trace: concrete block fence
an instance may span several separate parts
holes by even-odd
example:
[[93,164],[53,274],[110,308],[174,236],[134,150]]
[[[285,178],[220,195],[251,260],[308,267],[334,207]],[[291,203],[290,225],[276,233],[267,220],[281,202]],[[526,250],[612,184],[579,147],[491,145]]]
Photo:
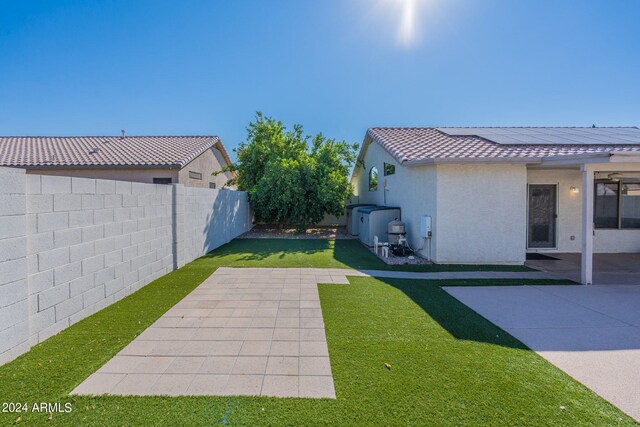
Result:
[[43,340],[135,291],[159,277],[184,265],[249,230],[252,225],[246,192],[185,187],[179,184],[161,185],[108,180],[27,174],[21,169],[0,168],[0,364],[8,362]]

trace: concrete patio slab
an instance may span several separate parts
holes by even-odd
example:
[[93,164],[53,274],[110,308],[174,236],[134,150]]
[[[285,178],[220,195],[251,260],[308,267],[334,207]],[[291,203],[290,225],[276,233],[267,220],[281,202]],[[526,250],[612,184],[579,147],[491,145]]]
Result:
[[450,294],[521,341],[549,361],[640,422],[640,325],[637,320],[640,303],[640,289],[637,285],[599,286],[589,286],[451,287],[443,288]]

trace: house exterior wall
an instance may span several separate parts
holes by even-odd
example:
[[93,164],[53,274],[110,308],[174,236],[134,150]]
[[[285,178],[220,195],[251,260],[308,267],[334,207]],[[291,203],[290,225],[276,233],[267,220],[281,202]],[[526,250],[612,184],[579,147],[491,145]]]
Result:
[[[220,174],[216,176],[211,175],[214,173],[221,170],[225,162],[219,150],[213,147],[204,152],[188,164],[178,171],[178,183],[191,187],[210,188],[210,183],[215,183],[217,189],[222,188],[231,177],[229,173]],[[198,179],[190,178],[189,172],[194,172],[202,174],[202,179]]]
[[525,260],[526,230],[526,197],[525,193],[527,176],[526,166],[521,164],[484,164],[444,165],[437,165],[437,232],[438,234],[436,263],[496,264],[523,264]]
[[[364,167],[359,165],[359,172],[352,181],[357,202],[400,207],[403,221],[406,225],[409,243],[418,254],[439,263],[522,264],[525,260],[526,230],[526,167],[522,165],[467,165],[430,165],[403,167],[384,149],[374,140],[368,147],[364,157]],[[420,217],[429,214],[432,218],[432,236],[430,240],[420,238]],[[374,166],[379,170],[379,183],[377,191],[368,191],[369,171]],[[384,177],[383,172],[385,162],[396,166],[395,174]],[[386,178],[386,191],[383,185]]]
[[250,229],[251,215],[246,193],[237,191],[190,188],[179,184],[163,185],[134,182],[29,174],[20,169],[0,168],[0,365],[27,351],[30,347],[144,286],[159,277],[214,249]]
[[50,169],[27,169],[27,174],[45,175],[75,177],[124,181],[147,183],[153,183],[153,178],[171,178],[174,183],[178,183],[178,170],[166,168],[88,168]]
[[[374,141],[368,148],[364,158],[364,168],[360,165],[360,171],[352,183],[354,187],[357,203],[370,203],[397,207],[401,208],[402,221],[405,222],[410,246],[420,254],[420,256],[437,260],[437,247],[436,242],[441,235],[437,225],[438,220],[436,206],[436,166],[430,165],[409,168],[401,166],[387,151]],[[433,235],[431,241],[431,246],[426,239],[420,238],[420,218],[423,214],[432,216]],[[368,184],[369,170],[375,166],[379,172],[379,183],[377,191],[369,191]],[[395,174],[384,176],[384,162],[395,166]],[[386,179],[387,185],[385,190],[383,184]],[[387,236],[379,236],[385,241]],[[433,252],[429,255],[429,246]]]
[[[221,189],[232,176],[228,173],[212,176],[213,172],[221,170],[225,162],[219,150],[213,147],[201,154],[181,169],[161,168],[95,168],[91,167],[55,169],[27,169],[28,174],[48,175],[78,177],[148,183],[153,183],[153,178],[171,178],[173,183],[179,183],[189,187],[210,188],[210,183],[215,183],[217,189]],[[202,174],[202,180],[194,179],[189,176],[190,171]]]
[[[581,171],[574,169],[529,169],[527,173],[527,184],[558,184],[558,192],[557,248],[551,249],[535,249],[540,252],[581,252],[582,236],[582,184]],[[594,253],[617,253],[640,252],[640,230],[608,230],[596,229],[594,236]],[[611,164],[602,167],[606,169],[615,169],[617,165]],[[578,194],[570,191],[571,186],[579,189]],[[626,177],[634,174],[625,173]],[[635,175],[640,177],[640,173]],[[570,239],[574,235],[574,240]]]

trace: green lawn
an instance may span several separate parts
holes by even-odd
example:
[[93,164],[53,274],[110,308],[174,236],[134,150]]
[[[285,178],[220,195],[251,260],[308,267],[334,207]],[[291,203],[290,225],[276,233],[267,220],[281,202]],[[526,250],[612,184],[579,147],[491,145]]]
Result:
[[217,265],[226,266],[259,267],[263,266],[280,267],[301,267],[344,268],[426,272],[451,271],[532,271],[529,267],[519,266],[491,265],[447,265],[443,264],[390,266],[384,263],[369,251],[364,248],[358,240],[289,239],[237,239],[208,255]]
[[[319,285],[337,396],[336,400],[284,399],[257,397],[103,397],[68,396],[70,391],[110,358],[221,265],[294,266],[338,266],[347,255],[335,256],[310,249],[305,253],[299,248],[288,255],[280,243],[270,252],[262,247],[259,259],[248,259],[247,244],[234,242],[154,282],[132,295],[73,326],[35,347],[28,353],[0,368],[0,401],[23,402],[72,402],[73,413],[61,414],[22,414],[20,424],[65,426],[273,425],[636,425],[631,419],[443,291],[439,286],[488,284],[494,281],[465,281],[461,282],[350,278],[351,285]],[[12,425],[19,415],[0,413],[0,425]]]

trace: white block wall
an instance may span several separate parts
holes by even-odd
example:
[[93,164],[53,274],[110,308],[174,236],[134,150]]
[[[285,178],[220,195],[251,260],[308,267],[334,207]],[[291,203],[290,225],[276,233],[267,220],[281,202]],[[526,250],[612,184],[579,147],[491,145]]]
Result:
[[27,227],[26,202],[26,176],[23,171],[17,170],[0,168],[0,363],[4,359],[11,359],[28,350],[29,320],[29,304],[27,284],[27,244],[26,231]]
[[7,362],[39,342],[126,296],[157,278],[227,242],[250,228],[249,211],[246,193],[224,190],[186,188],[181,185],[160,185],[56,176],[25,175],[21,170],[0,168],[0,364]]
[[177,266],[179,267],[193,260],[228,242],[251,228],[251,219],[248,198],[246,192],[191,187],[175,186],[177,235],[176,246]]

